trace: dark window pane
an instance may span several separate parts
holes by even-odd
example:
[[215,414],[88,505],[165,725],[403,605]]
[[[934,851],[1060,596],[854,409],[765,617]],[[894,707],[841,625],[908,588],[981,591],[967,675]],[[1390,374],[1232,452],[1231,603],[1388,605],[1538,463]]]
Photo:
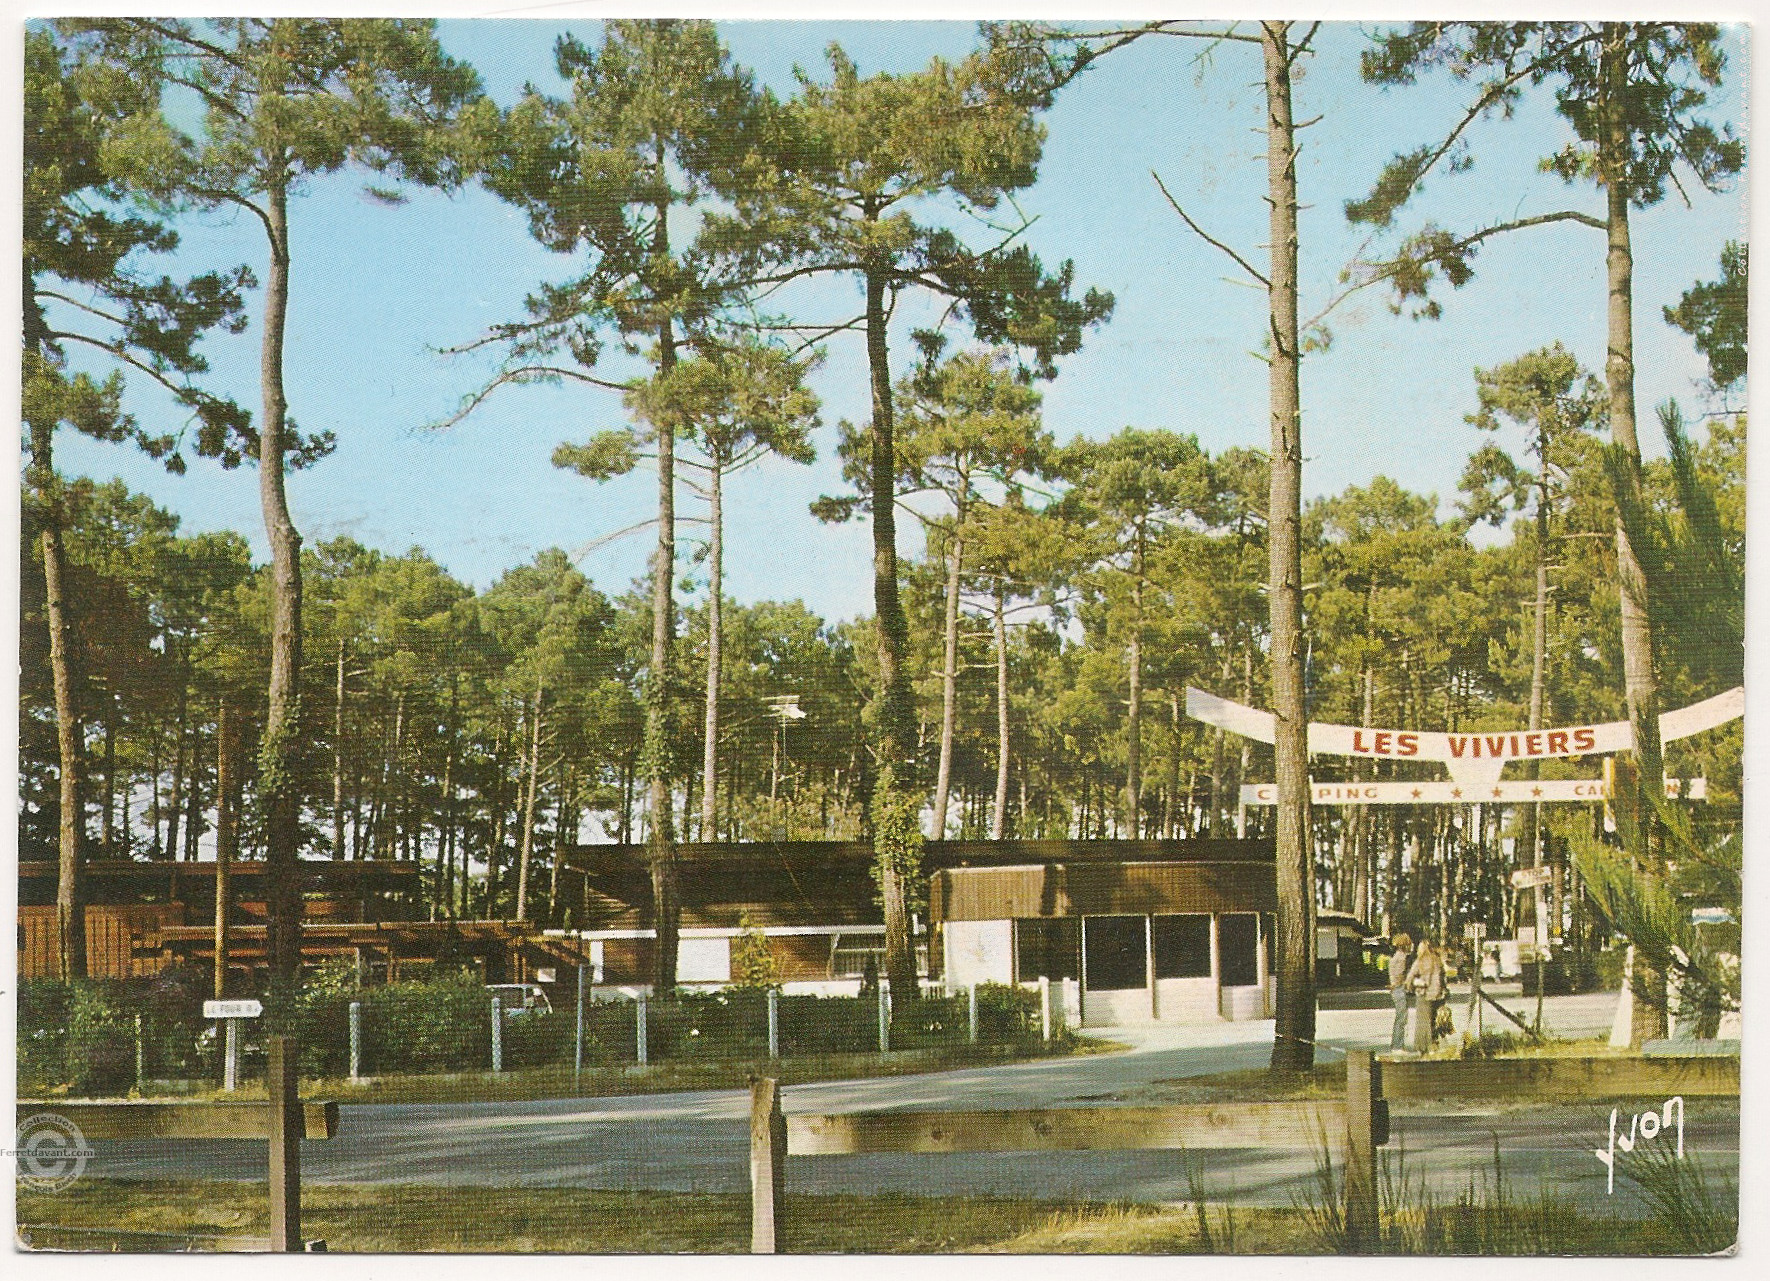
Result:
[[1080,977],[1080,920],[1072,917],[1018,919],[1014,922],[1016,947],[1016,981],[1032,980],[1042,976],[1053,980]]
[[1158,915],[1151,918],[1152,941],[1155,975],[1158,979],[1169,978],[1209,977],[1211,970],[1210,939],[1210,917],[1206,914],[1187,914],[1183,915]]
[[1223,914],[1219,919],[1219,936],[1221,981],[1224,986],[1249,986],[1258,982],[1257,954],[1258,938],[1257,917],[1251,913]]
[[1140,916],[1086,917],[1084,933],[1086,956],[1086,987],[1098,991],[1142,988],[1147,985],[1146,918]]

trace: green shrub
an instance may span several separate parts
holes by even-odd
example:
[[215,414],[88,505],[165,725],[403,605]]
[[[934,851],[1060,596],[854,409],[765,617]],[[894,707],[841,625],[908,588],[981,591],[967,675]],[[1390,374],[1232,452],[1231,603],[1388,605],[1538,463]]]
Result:
[[133,1017],[127,1016],[105,984],[88,981],[74,983],[68,1008],[67,1071],[75,1095],[86,1096],[127,1093],[134,1085],[134,1038]]
[[[529,1012],[505,1017],[502,1044],[502,1061],[505,1068],[533,1068],[571,1064],[574,1060],[576,1029],[575,1013]],[[589,1058],[590,1047],[587,1037],[586,1052]]]

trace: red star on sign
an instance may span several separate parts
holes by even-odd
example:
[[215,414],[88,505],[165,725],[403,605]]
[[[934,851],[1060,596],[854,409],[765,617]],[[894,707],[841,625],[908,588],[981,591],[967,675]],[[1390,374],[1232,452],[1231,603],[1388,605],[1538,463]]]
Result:
[[1422,790],[1418,788],[1414,788],[1411,793],[1412,797],[1416,799],[1420,798],[1422,795]]
[[1496,786],[1493,790],[1492,794],[1495,799],[1501,798],[1502,794],[1502,790],[1500,787]]
[[1532,792],[1533,797],[1540,797],[1542,794],[1542,789],[1539,787],[1533,787]]
[[1462,793],[1461,788],[1453,788],[1452,793],[1453,798],[1461,799]]

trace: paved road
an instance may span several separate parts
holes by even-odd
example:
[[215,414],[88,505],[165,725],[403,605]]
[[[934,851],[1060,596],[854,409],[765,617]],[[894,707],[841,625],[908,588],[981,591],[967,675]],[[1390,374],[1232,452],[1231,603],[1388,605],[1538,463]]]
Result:
[[[314,1181],[741,1191],[748,1188],[747,1094],[738,1090],[502,1103],[346,1106],[337,1139],[303,1146],[304,1177]],[[1102,1030],[1132,1048],[1126,1052],[921,1075],[790,1087],[783,1096],[787,1112],[831,1112],[879,1108],[1007,1108],[1158,1101],[1165,1081],[1266,1064],[1274,1025],[1265,1021],[1188,1027],[1149,1027]],[[1514,1108],[1395,1104],[1390,1152],[1405,1152],[1406,1168],[1446,1195],[1491,1176],[1496,1139],[1506,1180],[1531,1198],[1539,1188],[1598,1209],[1633,1205],[1623,1180],[1612,1195],[1592,1148],[1605,1145],[1610,1111],[1594,1106]],[[1067,1199],[1187,1200],[1191,1192],[1172,1152],[991,1154],[791,1158],[788,1185],[801,1191],[1014,1194]],[[258,1143],[98,1143],[88,1172],[100,1177],[264,1178],[264,1147]],[[1313,1187],[1314,1167],[1309,1153],[1219,1151],[1201,1153],[1207,1194],[1253,1204],[1291,1205]],[[1737,1180],[1738,1106],[1709,1102],[1691,1108],[1686,1151]],[[1318,1017],[1319,1059],[1331,1061],[1347,1048],[1386,1046],[1390,1012],[1382,1007],[1323,1010]],[[1545,1021],[1563,1035],[1589,1035],[1608,1028],[1615,996],[1550,997]],[[1521,1012],[1534,1003],[1514,998],[1506,1003]]]

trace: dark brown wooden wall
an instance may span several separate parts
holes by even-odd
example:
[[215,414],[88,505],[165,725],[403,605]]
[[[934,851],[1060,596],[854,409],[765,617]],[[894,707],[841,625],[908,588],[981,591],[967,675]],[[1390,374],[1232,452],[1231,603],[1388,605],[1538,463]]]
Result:
[[1271,911],[1276,909],[1275,870],[1270,863],[1244,862],[1236,863],[1133,863],[1121,865],[1054,865],[1026,868],[948,869],[934,874],[930,893],[931,915],[935,921],[1016,919],[1072,915]]

